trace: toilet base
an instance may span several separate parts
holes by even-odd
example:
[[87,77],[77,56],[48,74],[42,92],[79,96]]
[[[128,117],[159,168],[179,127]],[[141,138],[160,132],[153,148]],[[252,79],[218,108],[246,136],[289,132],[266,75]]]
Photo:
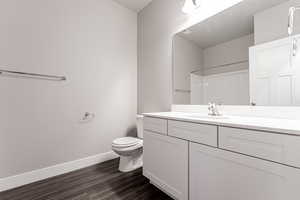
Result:
[[143,159],[142,154],[138,154],[140,155],[128,156],[120,156],[119,171],[124,172],[129,172],[137,169],[143,166]]

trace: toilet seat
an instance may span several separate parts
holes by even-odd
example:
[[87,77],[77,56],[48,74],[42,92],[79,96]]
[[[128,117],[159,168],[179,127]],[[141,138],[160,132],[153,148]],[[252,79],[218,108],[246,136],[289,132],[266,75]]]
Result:
[[142,140],[138,138],[128,137],[122,137],[124,138],[119,138],[113,141],[112,146],[113,148],[122,149],[135,149],[143,146],[143,142]]

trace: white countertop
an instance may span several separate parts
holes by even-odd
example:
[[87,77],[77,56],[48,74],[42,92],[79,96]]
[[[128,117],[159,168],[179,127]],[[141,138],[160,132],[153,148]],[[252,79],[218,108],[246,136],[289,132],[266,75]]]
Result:
[[144,116],[160,118],[167,119],[182,121],[190,122],[207,124],[230,127],[239,128],[256,130],[273,132],[280,133],[296,135],[300,135],[300,120],[296,120],[276,118],[251,117],[235,116],[227,115],[219,117],[211,117],[206,114],[202,113],[194,113],[172,112],[162,112],[160,113],[143,113]]

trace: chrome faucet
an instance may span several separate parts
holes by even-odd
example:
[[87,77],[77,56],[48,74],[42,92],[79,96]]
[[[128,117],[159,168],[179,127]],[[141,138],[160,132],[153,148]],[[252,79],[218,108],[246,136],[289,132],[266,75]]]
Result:
[[221,116],[221,115],[216,104],[214,103],[209,103],[208,108],[209,112],[208,115],[213,116]]

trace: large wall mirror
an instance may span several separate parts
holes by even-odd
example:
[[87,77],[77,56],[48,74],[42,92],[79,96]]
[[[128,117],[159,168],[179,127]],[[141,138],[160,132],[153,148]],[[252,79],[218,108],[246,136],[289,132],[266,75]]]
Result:
[[207,104],[211,102],[224,105],[248,105],[271,106],[300,106],[300,36],[296,34],[300,34],[300,11],[292,13],[294,17],[293,32],[288,35],[289,8],[300,6],[300,1],[274,0],[245,0],[240,3],[230,8],[175,35],[173,39],[173,104]]

